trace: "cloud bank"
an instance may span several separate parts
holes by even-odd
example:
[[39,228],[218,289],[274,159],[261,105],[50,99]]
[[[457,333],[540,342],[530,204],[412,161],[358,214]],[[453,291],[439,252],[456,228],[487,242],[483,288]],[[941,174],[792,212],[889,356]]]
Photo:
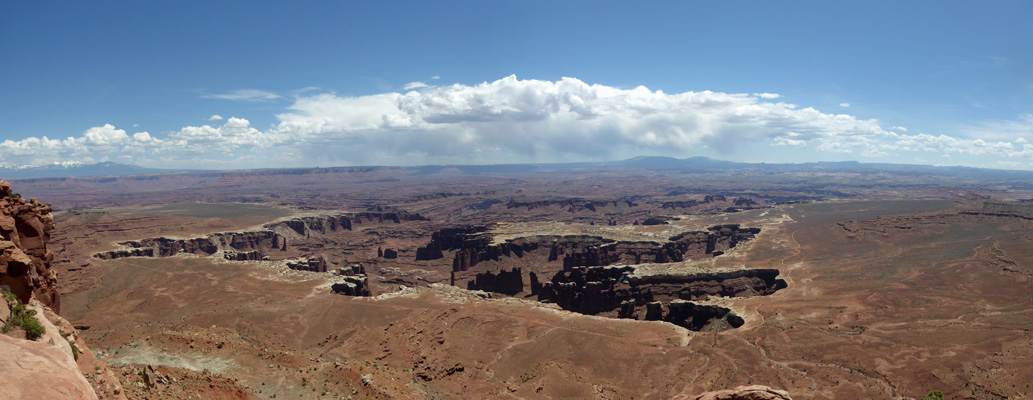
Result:
[[[399,165],[457,163],[545,162],[603,160],[639,155],[685,156],[704,153],[719,157],[733,155],[747,148],[780,151],[790,148],[811,152],[816,161],[825,153],[842,153],[865,157],[887,157],[902,153],[934,153],[1024,159],[1033,158],[1033,146],[1019,137],[968,137],[909,133],[900,127],[884,129],[877,120],[821,111],[780,101],[781,95],[770,93],[734,94],[707,91],[671,93],[641,87],[619,88],[564,78],[557,81],[523,80],[513,76],[475,85],[433,86],[420,81],[406,84],[403,91],[353,97],[325,93],[300,95],[276,116],[277,123],[265,130],[254,128],[247,119],[234,117],[221,120],[214,115],[210,120],[221,124],[190,126],[157,135],[142,131],[130,134],[111,125],[89,128],[77,137],[55,140],[46,137],[0,142],[0,157],[7,165],[46,164],[53,162],[111,160],[158,167],[239,168],[332,165]],[[1033,135],[1033,117],[1026,115],[1015,121],[1002,121],[973,129],[1009,128],[1010,132]],[[209,97],[232,100],[259,101],[280,98],[269,92],[245,90]],[[754,156],[757,161],[766,160],[763,153]]]

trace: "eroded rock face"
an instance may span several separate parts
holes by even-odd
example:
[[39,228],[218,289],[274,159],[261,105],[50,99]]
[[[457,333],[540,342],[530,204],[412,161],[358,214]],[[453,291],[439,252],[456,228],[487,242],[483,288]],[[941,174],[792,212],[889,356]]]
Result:
[[320,256],[316,257],[312,257],[296,260],[289,260],[285,263],[289,269],[314,272],[327,272],[327,263],[324,257]]
[[325,234],[336,231],[352,229],[354,225],[361,224],[365,221],[381,223],[385,221],[396,223],[403,221],[422,221],[427,219],[418,214],[403,212],[363,212],[293,218],[264,225],[262,230],[239,232],[221,232],[198,238],[178,239],[161,237],[122,242],[123,248],[95,254],[94,257],[102,259],[113,259],[125,257],[165,257],[183,253],[201,255],[213,255],[221,251],[225,259],[235,261],[252,261],[265,259],[267,251],[286,251],[288,239],[292,234],[307,237],[313,234]]
[[744,324],[744,320],[733,313],[728,308],[712,305],[704,305],[682,300],[674,300],[667,304],[668,312],[663,316],[663,320],[696,331],[701,331],[705,329],[716,331],[726,330],[732,328],[738,328]]
[[724,307],[697,304],[690,301],[704,300],[712,296],[735,297],[747,297],[771,294],[787,286],[785,281],[777,278],[779,271],[774,269],[761,269],[678,275],[660,275],[634,276],[635,267],[630,266],[615,267],[579,267],[557,273],[550,282],[545,282],[537,292],[539,300],[555,303],[564,309],[584,314],[616,313],[617,318],[653,320],[663,320],[694,330],[722,330],[742,326],[743,320]]
[[709,392],[696,395],[682,394],[676,396],[671,400],[792,400],[788,392],[782,390],[778,390],[762,385],[751,385],[747,386],[740,386],[733,389],[728,389]]
[[720,202],[724,202],[727,201],[726,197],[722,195],[707,195],[704,199],[703,203],[708,204],[720,201]]
[[507,204],[507,208],[512,209],[512,208],[525,207],[529,210],[545,207],[555,206],[562,207],[566,207],[568,212],[576,212],[586,210],[596,212],[598,208],[610,206],[616,207],[619,206],[634,207],[639,205],[633,201],[627,200],[590,200],[577,198],[559,199],[534,199],[525,198],[521,199],[511,199]]
[[427,260],[431,260],[440,259],[444,257],[444,256],[439,243],[433,241],[426,246],[417,248],[416,255],[416,261]]
[[487,227],[479,225],[477,226],[472,226],[445,228],[433,233],[431,237],[431,243],[436,243],[438,248],[443,251],[453,250],[465,248],[475,248],[490,244],[490,239],[477,236],[481,233],[487,232]]
[[[57,314],[60,306],[56,276],[49,266],[53,256],[48,246],[54,225],[50,206],[31,199],[27,201],[19,196],[13,196],[9,183],[0,180],[0,270],[0,286],[7,286],[24,303],[35,312],[34,316],[43,328],[43,334],[34,341],[0,334],[0,399],[98,399],[98,392],[106,398],[125,400],[120,383],[104,362],[97,359],[82,340],[73,326]],[[6,301],[0,301],[0,324],[10,318],[11,312]],[[82,371],[87,371],[93,379],[101,379],[94,388]]]
[[453,271],[466,271],[484,261],[493,260],[498,261],[500,257],[522,257],[524,253],[544,247],[549,248],[549,262],[562,258],[565,270],[581,266],[601,266],[618,264],[667,263],[721,254],[725,251],[753,238],[760,232],[760,228],[744,228],[737,224],[711,226],[707,232],[699,231],[685,232],[670,238],[668,243],[616,241],[600,237],[579,235],[561,236],[537,236],[512,239],[500,244],[492,244],[491,236],[484,234],[488,228],[481,226],[446,228],[432,234],[431,243],[417,250],[417,260],[435,259],[429,255],[456,249],[453,261]]
[[125,257],[167,257],[182,253],[201,255],[213,255],[221,251],[226,259],[239,261],[262,259],[267,251],[282,251],[286,249],[286,238],[273,231],[262,230],[258,231],[234,232],[220,232],[203,237],[184,239],[178,239],[162,237],[131,241],[119,242],[124,248],[95,254],[94,257],[102,259],[113,259]]
[[337,273],[344,278],[339,282],[334,284],[330,287],[333,293],[351,296],[371,296],[368,283],[368,278],[365,273],[365,269],[360,265],[354,265],[347,268],[341,267]]
[[275,231],[282,229],[286,229],[306,237],[312,234],[323,234],[343,230],[352,230],[354,225],[359,225],[365,223],[382,223],[386,221],[396,223],[403,221],[424,221],[428,219],[419,214],[402,211],[392,212],[370,212],[348,213],[302,217],[289,219],[264,225],[264,228]]
[[1033,219],[1033,202],[1029,201],[988,201],[983,203],[981,213],[991,215],[1017,217],[1027,219]]
[[225,252],[223,255],[224,259],[231,261],[256,261],[261,260],[266,257],[256,250],[255,251],[237,252]]
[[537,238],[529,239],[522,238],[495,245],[476,245],[472,247],[459,249],[455,254],[453,261],[453,271],[466,271],[481,262],[491,260],[497,261],[502,257],[522,257],[524,253],[538,249],[540,245]]
[[480,290],[488,292],[505,293],[503,294],[514,295],[523,291],[523,283],[522,272],[520,268],[515,268],[510,271],[501,270],[497,273],[489,272],[478,273],[473,280],[468,282],[468,290]]
[[28,303],[32,297],[56,311],[60,310],[60,300],[56,286],[58,277],[50,267],[53,255],[48,246],[54,225],[51,206],[37,202],[35,199],[28,200],[12,194],[11,187],[8,182],[0,180],[0,285],[6,285],[24,303]]
[[674,201],[664,202],[661,207],[664,209],[690,208],[698,206],[700,203],[696,200],[687,200],[685,201]]
[[740,197],[734,201],[734,205],[736,206],[745,207],[752,207],[757,206],[760,204],[759,203],[752,199],[747,197]]

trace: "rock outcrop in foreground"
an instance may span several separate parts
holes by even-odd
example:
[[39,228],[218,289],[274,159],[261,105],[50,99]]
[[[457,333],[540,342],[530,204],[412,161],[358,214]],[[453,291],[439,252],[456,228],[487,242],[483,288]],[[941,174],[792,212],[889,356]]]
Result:
[[[0,300],[0,326],[7,328],[0,336],[0,399],[97,399],[99,392],[103,398],[125,399],[119,380],[105,364],[94,356],[69,322],[56,314],[60,303],[56,286],[57,278],[50,265],[53,256],[48,247],[51,232],[54,227],[50,206],[31,199],[27,201],[12,192],[9,182],[0,180],[0,280],[0,286],[15,296]],[[82,371],[87,371],[93,380],[93,384]]]
[[27,200],[13,193],[8,182],[0,180],[0,286],[8,286],[23,304],[33,298],[56,311],[60,312],[60,300],[56,286],[58,278],[49,266],[53,256],[47,245],[54,226],[50,205],[40,203],[34,199]]
[[98,399],[95,391],[80,371],[74,359],[59,348],[50,344],[18,339],[0,334],[0,394],[0,398],[11,399]]
[[762,385],[751,385],[747,386],[740,386],[733,389],[728,389],[703,393],[698,395],[680,395],[676,396],[671,400],[792,400],[788,392],[782,390],[778,390]]

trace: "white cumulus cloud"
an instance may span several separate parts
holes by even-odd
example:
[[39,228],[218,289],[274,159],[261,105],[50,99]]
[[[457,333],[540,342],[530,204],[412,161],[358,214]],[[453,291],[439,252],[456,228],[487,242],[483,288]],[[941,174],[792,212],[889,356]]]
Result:
[[358,142],[373,147],[383,156],[417,155],[430,162],[450,160],[465,156],[491,154],[490,160],[527,160],[608,159],[615,154],[632,153],[676,154],[705,146],[727,153],[735,150],[741,143],[762,142],[799,146],[811,142],[838,142],[825,147],[833,151],[872,152],[870,141],[843,139],[855,136],[888,135],[875,120],[861,120],[849,115],[823,113],[811,108],[800,109],[791,104],[765,101],[779,96],[770,94],[732,94],[707,91],[670,94],[642,87],[623,89],[597,84],[591,85],[572,77],[557,81],[523,80],[510,76],[499,80],[470,86],[457,84],[401,93],[388,93],[359,97],[344,97],[328,94],[299,98],[287,112],[276,116],[281,120],[276,132],[304,141],[337,142],[349,153]]
[[[928,159],[921,153],[937,153],[942,157],[958,156],[1009,159],[1033,159],[1033,126],[1032,116],[1021,116],[1013,121],[998,121],[972,127],[972,135],[910,134],[903,127],[882,128],[878,120],[858,118],[844,113],[829,113],[784,102],[780,95],[768,93],[741,94],[704,91],[669,93],[644,87],[620,88],[565,78],[554,81],[520,79],[510,76],[474,85],[454,84],[434,87],[420,82],[410,83],[404,91],[359,96],[298,92],[290,105],[274,116],[278,120],[271,128],[260,130],[243,118],[212,115],[210,124],[183,127],[170,133],[128,132],[109,124],[87,129],[78,136],[62,139],[34,138],[0,141],[0,159],[11,165],[106,159],[160,167],[239,168],[327,165],[396,165],[460,163],[551,162],[613,159],[638,155],[683,155],[703,152],[721,157],[748,147],[753,151],[785,146],[812,153],[819,160],[822,152],[844,153],[865,157],[899,157]],[[280,98],[269,92],[236,91],[223,98],[235,100]]]

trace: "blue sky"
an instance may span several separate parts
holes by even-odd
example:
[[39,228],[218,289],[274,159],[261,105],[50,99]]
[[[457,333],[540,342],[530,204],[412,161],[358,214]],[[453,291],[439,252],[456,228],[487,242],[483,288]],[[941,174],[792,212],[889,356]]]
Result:
[[614,160],[641,155],[702,156],[741,161],[794,162],[842,160],[1033,169],[1033,95],[1033,2],[652,2],[647,5],[612,2],[74,2],[3,2],[0,14],[0,164],[9,166],[110,160],[154,167],[226,168]]

